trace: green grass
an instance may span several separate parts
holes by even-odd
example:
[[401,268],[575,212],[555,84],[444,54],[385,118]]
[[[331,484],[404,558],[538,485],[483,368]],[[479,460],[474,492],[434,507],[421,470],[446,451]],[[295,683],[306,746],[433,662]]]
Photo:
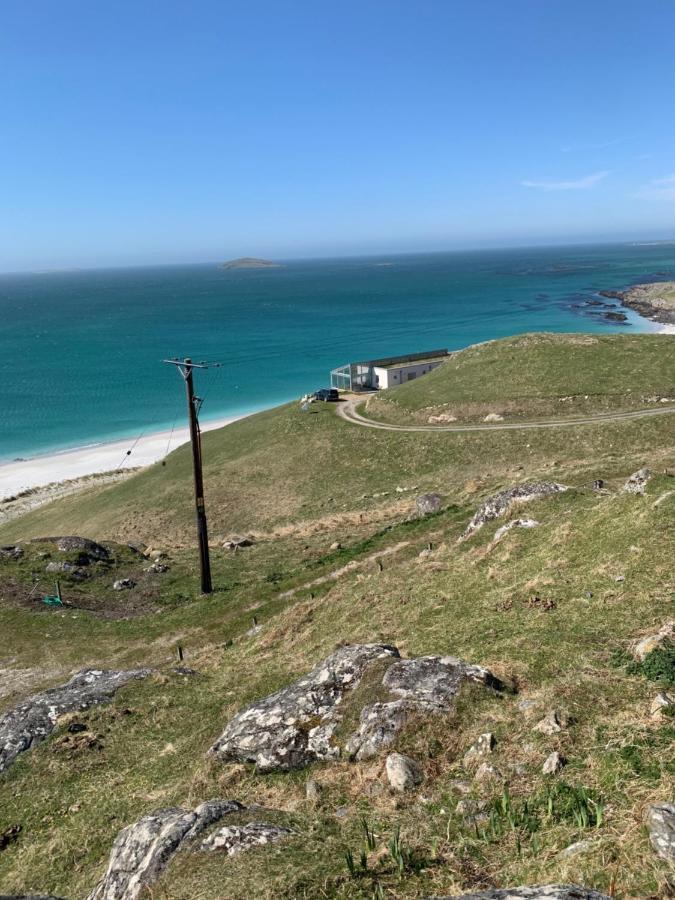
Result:
[[430,415],[453,414],[459,421],[479,421],[490,413],[502,414],[510,420],[574,416],[640,408],[647,398],[655,396],[672,397],[675,378],[675,339],[661,335],[579,335],[533,334],[477,345],[458,353],[424,378],[380,393],[368,402],[367,413],[376,418],[397,423],[428,422]]
[[[463,892],[492,884],[580,882],[628,900],[657,896],[667,876],[640,823],[646,803],[673,798],[673,719],[649,717],[650,702],[662,685],[670,656],[639,670],[626,666],[630,642],[672,618],[675,496],[673,425],[668,417],[525,434],[447,435],[382,434],[341,422],[327,408],[310,417],[289,406],[204,436],[213,532],[256,530],[258,539],[242,553],[213,549],[215,595],[199,599],[192,537],[189,462],[184,451],[124,484],[61,501],[11,523],[1,540],[34,534],[135,535],[158,546],[170,534],[170,572],[158,578],[153,612],[120,619],[0,601],[0,632],[11,636],[3,652],[0,712],[30,691],[61,682],[78,667],[152,665],[158,674],[120,690],[113,703],[78,715],[95,741],[74,742],[63,726],[0,777],[0,832],[20,824],[20,835],[0,852],[0,888],[5,892],[52,892],[63,897],[84,897],[105,869],[111,844],[121,827],[158,808],[222,797],[265,806],[264,818],[290,825],[296,834],[287,841],[233,858],[187,850],[176,857],[152,895],[178,899],[410,897]],[[249,766],[222,763],[205,754],[228,720],[245,705],[291,682],[344,642],[394,642],[404,655],[451,654],[487,666],[511,688],[501,694],[470,687],[459,696],[455,716],[414,716],[396,746],[419,761],[426,777],[418,792],[395,798],[386,789],[381,760],[315,765],[300,773],[262,775]],[[456,541],[481,499],[495,488],[542,475],[566,482],[573,490],[527,506],[540,527],[514,530],[493,544],[498,519],[461,544]],[[487,820],[468,824],[456,811],[463,755],[480,732],[497,736],[492,761],[507,784],[473,784],[469,797],[486,803]],[[409,519],[414,493],[396,494],[396,484],[441,490],[444,511],[426,519]],[[0,562],[0,584],[30,585],[38,562],[32,545],[21,563]],[[355,724],[361,704],[380,697],[381,685],[369,676],[344,704],[343,731]],[[645,463],[657,472],[642,498],[619,490],[627,475]],[[550,738],[532,730],[536,721],[553,707],[565,714],[569,727]],[[109,594],[110,569],[81,587],[104,604],[127,602]],[[567,757],[561,778],[542,776],[541,765],[552,749]],[[185,679],[172,673],[178,643],[200,676]],[[316,778],[324,788],[316,807],[304,800],[306,778]],[[580,839],[590,841],[584,852],[567,858],[560,852]],[[335,580],[312,583],[354,561],[357,565]],[[590,481],[605,477],[607,492],[592,491]],[[120,548],[120,574],[133,560]],[[530,713],[518,707],[524,698],[534,703]],[[262,628],[249,634],[254,615]],[[372,558],[393,545],[398,552]],[[10,679],[28,671],[29,682]],[[431,556],[418,557],[430,542]]]

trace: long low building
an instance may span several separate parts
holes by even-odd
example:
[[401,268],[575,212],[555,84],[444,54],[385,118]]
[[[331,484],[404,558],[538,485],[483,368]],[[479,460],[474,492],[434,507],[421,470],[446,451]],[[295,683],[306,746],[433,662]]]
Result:
[[446,349],[351,363],[333,369],[330,374],[330,387],[345,391],[355,391],[385,389],[407,382],[425,374],[438,366],[448,357],[450,351]]

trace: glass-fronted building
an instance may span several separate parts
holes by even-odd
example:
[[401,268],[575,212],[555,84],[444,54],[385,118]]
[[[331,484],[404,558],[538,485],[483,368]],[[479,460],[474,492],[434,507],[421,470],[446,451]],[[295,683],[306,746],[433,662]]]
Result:
[[333,369],[330,374],[330,387],[343,391],[358,391],[383,389],[403,383],[426,373],[442,363],[450,355],[447,349],[437,350],[400,356],[350,363]]

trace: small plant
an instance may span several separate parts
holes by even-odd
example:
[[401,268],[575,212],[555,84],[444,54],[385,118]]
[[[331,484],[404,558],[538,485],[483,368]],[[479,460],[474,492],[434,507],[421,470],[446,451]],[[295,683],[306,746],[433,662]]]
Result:
[[365,816],[361,818],[361,823],[365,838],[367,849],[372,852],[376,846],[376,837],[374,832],[370,826]]

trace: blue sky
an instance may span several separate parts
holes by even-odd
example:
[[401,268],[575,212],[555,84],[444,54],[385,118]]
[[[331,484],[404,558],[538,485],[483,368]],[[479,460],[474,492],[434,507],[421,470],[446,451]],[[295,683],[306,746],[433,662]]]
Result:
[[0,38],[0,270],[210,261],[241,255],[293,257],[431,250],[481,246],[643,238],[675,238],[675,119],[673,115],[675,6],[672,0],[316,0],[183,1],[4,0]]

